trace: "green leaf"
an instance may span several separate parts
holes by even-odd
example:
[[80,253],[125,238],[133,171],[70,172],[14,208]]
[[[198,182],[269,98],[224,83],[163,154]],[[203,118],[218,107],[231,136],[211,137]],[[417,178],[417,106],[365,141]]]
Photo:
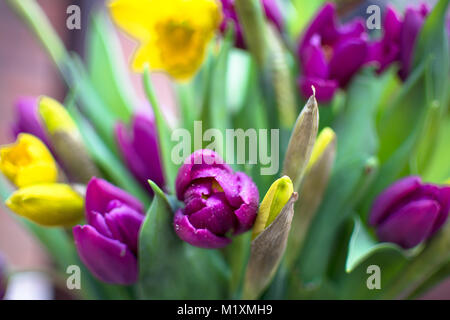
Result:
[[448,143],[450,140],[450,114],[443,119],[440,132],[436,142],[435,151],[429,162],[423,175],[423,179],[428,182],[437,183],[441,183],[450,178],[450,166],[448,165],[450,161],[450,148],[448,147]]
[[98,11],[93,13],[88,35],[87,46],[87,51],[88,71],[93,86],[102,100],[112,113],[126,123],[128,123],[132,114],[134,107],[136,106],[137,100],[130,81],[129,68],[125,63],[119,41],[111,24],[105,13],[101,11]]
[[149,203],[149,195],[130,173],[120,160],[110,151],[102,140],[83,116],[78,111],[75,107],[68,108],[68,110],[75,122],[76,122],[81,134],[86,147],[93,158],[99,166],[112,180],[117,185],[135,196],[142,201],[146,207]]
[[155,117],[156,124],[158,132],[160,150],[162,155],[162,161],[168,190],[174,191],[175,178],[178,171],[178,167],[171,158],[173,143],[171,139],[171,130],[163,114],[151,81],[150,72],[147,64],[144,71],[143,78],[144,88],[148,99],[152,107]]
[[386,250],[396,250],[402,253],[402,249],[396,245],[391,243],[379,243],[373,239],[364,226],[358,216],[354,218],[354,228],[349,244],[348,249],[348,253],[346,263],[346,272],[349,273],[353,271],[357,267],[371,256],[375,254],[379,251]]
[[430,56],[432,57],[431,64],[431,78],[433,86],[433,99],[437,99],[440,103],[446,105],[448,95],[447,88],[447,83],[449,75],[449,46],[446,29],[447,10],[450,0],[440,0],[433,9],[426,19],[420,32],[416,42],[413,61],[413,66],[417,67]]
[[345,163],[336,164],[324,198],[312,223],[308,231],[296,270],[300,274],[300,278],[306,283],[321,281],[325,275],[327,270],[327,266],[336,242],[336,238],[340,229],[345,222],[351,215],[354,207],[365,191],[372,180],[377,164],[373,158],[368,158],[364,156],[360,156],[356,158],[347,160]]
[[176,235],[173,228],[173,213],[167,198],[161,190],[153,182],[149,181],[154,191],[155,196],[141,229],[139,240],[139,256],[140,278],[138,285],[138,293],[141,299],[223,299],[227,297],[229,276],[229,271],[219,252],[215,250],[199,249],[181,241]]

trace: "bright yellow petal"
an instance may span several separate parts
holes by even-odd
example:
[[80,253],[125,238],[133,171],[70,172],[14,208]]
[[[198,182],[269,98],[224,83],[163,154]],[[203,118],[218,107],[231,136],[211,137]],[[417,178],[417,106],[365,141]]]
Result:
[[0,150],[0,169],[8,179],[18,187],[22,187],[40,183],[52,183],[57,181],[58,171],[56,163],[52,155],[43,142],[33,135],[23,133],[18,136],[17,141],[13,144],[1,147]]
[[152,27],[152,23],[151,16],[153,16],[155,11],[157,12],[159,6],[160,6],[159,2],[165,2],[167,1],[149,0],[116,0],[109,3],[109,7],[113,21],[125,31],[135,38],[141,41],[147,41],[150,36],[150,31]]
[[257,217],[254,225],[252,234],[252,238],[254,238],[271,224],[279,214],[290,198],[293,193],[293,184],[291,180],[288,176],[283,176],[274,182],[269,189],[260,205]]
[[84,199],[68,185],[64,184],[43,184],[22,188],[13,193],[6,201],[6,205],[15,213],[28,219],[38,224],[46,226],[71,226],[78,222],[84,215]]
[[49,97],[44,96],[39,99],[39,113],[49,133],[52,134],[58,131],[62,131],[67,132],[73,134],[74,132],[78,133],[77,127],[75,123],[65,108],[57,101]]
[[335,133],[331,128],[327,127],[323,129],[322,130],[319,134],[314,145],[310,159],[307,166],[306,171],[308,171],[317,161],[323,153],[329,144],[336,138],[336,134]]
[[[140,40],[140,45],[135,54],[132,65],[134,71],[142,72],[147,62],[151,70],[166,72],[176,79],[181,80],[188,79],[194,75],[200,67],[204,59],[207,47],[221,22],[222,17],[219,2],[215,0],[185,0],[155,1],[151,0],[141,1],[131,1],[117,0],[110,5],[113,16],[117,24]],[[118,8],[127,8],[122,11]]]

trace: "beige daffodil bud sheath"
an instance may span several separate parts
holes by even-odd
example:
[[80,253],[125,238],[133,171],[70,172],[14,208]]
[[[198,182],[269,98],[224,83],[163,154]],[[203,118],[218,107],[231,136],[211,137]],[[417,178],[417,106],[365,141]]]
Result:
[[253,239],[251,245],[250,256],[245,277],[243,296],[244,299],[256,299],[270,283],[277,269],[285,250],[289,232],[294,212],[293,208],[294,204],[298,197],[297,193],[293,191],[293,185],[290,177],[284,176],[273,183],[266,194],[261,204],[253,230]]
[[75,123],[64,107],[57,101],[51,98],[45,96],[40,98],[39,103],[39,112],[41,117],[48,132],[55,153],[68,175],[73,181],[86,184],[94,176],[100,176],[99,172],[89,155],[82,141],[81,135]]
[[72,226],[84,217],[84,200],[82,196],[68,185],[54,183],[52,184],[40,184],[22,188],[16,191],[6,200],[5,204],[15,213],[43,226]]
[[321,202],[327,186],[335,159],[336,153],[336,135],[332,129],[327,127],[322,130],[319,135],[314,146],[310,160],[308,163],[301,187],[299,191],[301,198],[296,203],[294,207],[295,214],[292,223],[292,231],[289,236],[286,252],[286,260],[288,267],[294,263],[300,252],[304,238]]
[[307,165],[308,164],[318,131],[319,119],[319,114],[317,102],[315,97],[313,94],[308,100],[305,106],[299,115],[297,119],[291,135],[287,150],[283,167],[283,174],[288,176],[292,179],[295,191],[298,191]]
[[52,183],[57,181],[58,171],[57,166],[53,157],[43,142],[36,137],[30,134],[23,133],[18,136],[17,141],[13,144],[0,147],[0,169],[7,178],[15,185],[20,188],[40,183]]

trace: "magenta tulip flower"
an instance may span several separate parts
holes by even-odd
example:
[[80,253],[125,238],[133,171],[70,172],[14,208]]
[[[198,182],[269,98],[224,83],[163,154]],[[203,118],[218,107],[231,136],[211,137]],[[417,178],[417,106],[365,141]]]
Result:
[[147,114],[142,112],[135,115],[132,121],[131,132],[129,132],[127,127],[122,123],[117,123],[115,129],[115,134],[118,145],[124,159],[129,169],[140,183],[152,194],[153,193],[148,183],[149,179],[156,183],[159,187],[164,188],[164,178],[158,140],[157,132],[153,114]]
[[400,58],[401,68],[399,72],[400,77],[405,80],[410,73],[414,50],[417,38],[425,19],[430,11],[426,4],[421,4],[419,8],[415,8],[409,7],[406,10],[402,27],[400,34]]
[[335,4],[327,3],[320,9],[318,13],[304,33],[298,47],[298,55],[302,70],[302,74],[298,81],[299,88],[306,98],[313,94],[311,86],[314,86],[316,90],[316,97],[319,101],[324,102],[330,101],[333,97],[338,87],[342,88],[346,86],[354,74],[367,62],[368,50],[367,35],[365,31],[364,23],[362,19],[357,19],[343,25],[338,24]]
[[141,203],[131,195],[102,179],[92,178],[87,187],[86,194],[86,218],[88,225],[74,227],[73,232],[75,242],[80,258],[90,271],[99,279],[107,283],[127,285],[132,284],[138,280],[138,264],[137,260],[139,231],[144,219],[143,207]]
[[37,137],[42,141],[50,148],[50,144],[46,132],[38,113],[38,98],[32,97],[21,97],[16,101],[15,108],[17,116],[16,117],[16,121],[13,125],[12,130],[15,137],[20,133],[28,133],[33,135]]
[[383,22],[383,36],[380,40],[373,42],[370,47],[368,60],[378,63],[377,72],[381,73],[394,62],[399,60],[400,56],[400,38],[402,27],[402,21],[394,9],[389,5],[386,10]]
[[222,159],[218,154],[210,150],[205,149],[195,151],[185,162],[180,169],[176,181],[176,193],[179,200],[184,201],[186,207],[177,211],[174,218],[174,230],[181,239],[195,246],[203,248],[222,248],[231,242],[230,235],[236,235],[244,232],[252,228],[257,214],[259,199],[258,189],[252,180],[245,174],[241,172],[234,172]]
[[448,217],[450,209],[450,186],[439,186],[422,183],[420,177],[414,176],[410,176],[397,181],[385,190],[376,198],[371,211],[369,221],[371,225],[376,227],[378,238],[384,242],[393,242],[406,249],[414,247],[428,239],[439,230],[446,221]]
[[[220,27],[221,32],[223,33],[226,31],[227,25],[231,23],[234,25],[235,35],[235,46],[238,48],[245,49],[246,47],[244,39],[243,34],[242,28],[239,22],[237,13],[235,9],[234,0],[221,0],[224,18]],[[270,22],[281,32],[283,29],[284,24],[282,15],[277,3],[277,0],[260,0],[267,19]]]

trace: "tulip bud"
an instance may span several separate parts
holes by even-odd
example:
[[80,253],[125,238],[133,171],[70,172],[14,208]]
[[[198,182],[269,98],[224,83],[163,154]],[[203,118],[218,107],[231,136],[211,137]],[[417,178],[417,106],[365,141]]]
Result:
[[297,119],[290,138],[284,162],[283,170],[283,174],[291,177],[294,185],[294,190],[298,190],[302,180],[304,172],[310,158],[317,134],[319,122],[319,115],[317,103],[315,96],[311,96],[303,109]]
[[70,177],[74,182],[87,183],[92,176],[100,175],[97,169],[90,157],[84,145],[79,131],[75,123],[64,107],[54,99],[43,96],[39,101],[39,112],[49,135],[55,154]]
[[195,246],[205,248],[219,248],[227,245],[232,241],[227,235],[231,234],[236,235],[244,232],[250,229],[254,223],[258,206],[259,196],[258,189],[252,180],[245,174],[241,172],[234,173],[232,169],[213,151],[205,149],[195,151],[185,162],[179,170],[176,182],[176,191],[178,199],[184,202],[186,206],[175,214],[174,223],[175,232],[183,240]]
[[138,274],[138,267],[137,258],[139,233],[144,217],[142,204],[136,199],[124,191],[101,179],[93,178],[88,184],[86,192],[86,212],[88,225],[73,227],[75,244],[81,259],[90,271],[100,280],[109,283],[127,285],[137,282]]
[[42,184],[25,187],[16,191],[7,199],[5,203],[13,212],[30,220],[38,224],[46,226],[71,226],[83,218],[83,211],[84,201],[82,197],[68,185],[64,184]]
[[21,133],[28,133],[37,137],[49,147],[50,147],[49,141],[47,136],[46,131],[38,114],[38,99],[33,97],[22,97],[16,101],[15,108],[17,116],[16,120],[13,126],[13,131],[15,138]]
[[34,136],[26,133],[23,133],[18,136],[17,141],[13,144],[4,146],[0,148],[0,169],[8,179],[18,187],[24,187],[40,183],[53,183],[57,181],[58,170],[54,159],[44,143]]
[[155,121],[153,116],[148,116],[145,114],[141,113],[135,115],[133,119],[132,128],[129,134],[128,129],[123,123],[117,123],[115,130],[115,134],[117,142],[123,157],[128,167],[139,182],[151,192],[148,182],[149,179],[156,183],[161,189],[164,185],[164,176],[162,168],[161,155],[159,148],[159,144]]
[[259,211],[253,228],[252,239],[253,239],[257,236],[269,226],[275,219],[284,207],[288,201],[291,197],[293,192],[293,185],[291,180],[288,176],[284,176],[274,182],[269,189],[260,205]]
[[420,177],[415,176],[411,176],[402,179],[396,182],[382,192],[374,201],[370,215],[369,221],[371,225],[376,227],[378,238],[382,241],[395,243],[406,249],[414,247],[430,238],[440,229],[447,219],[450,209],[450,186],[438,186],[430,184],[422,184]]

